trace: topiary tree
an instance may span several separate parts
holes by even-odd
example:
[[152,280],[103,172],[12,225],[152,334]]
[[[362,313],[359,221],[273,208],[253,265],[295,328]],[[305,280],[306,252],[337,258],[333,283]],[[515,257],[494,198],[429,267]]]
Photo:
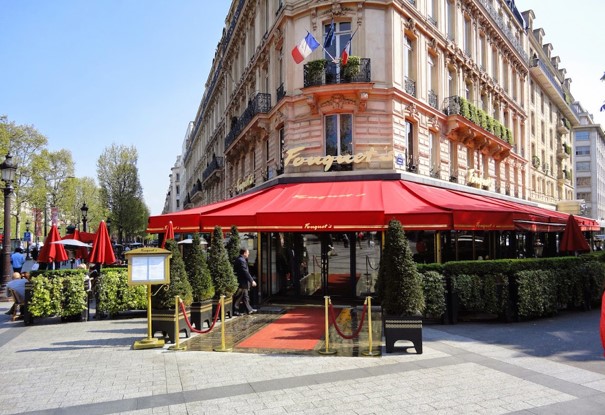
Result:
[[170,272],[170,282],[166,289],[157,290],[156,294],[152,296],[152,307],[156,309],[169,309],[174,308],[175,302],[175,297],[178,295],[186,305],[190,305],[192,301],[192,289],[185,269],[185,265],[181,254],[177,244],[174,240],[170,239],[166,241],[165,249],[171,252],[170,264],[169,268]]
[[231,230],[230,238],[226,246],[227,251],[230,264],[233,264],[235,260],[239,255],[239,253],[241,246],[241,241],[237,227],[234,225],[232,225]]
[[425,305],[421,276],[414,261],[408,242],[400,222],[396,220],[391,220],[386,231],[384,250],[381,260],[376,288],[376,292],[381,301],[383,310],[386,314],[402,316],[407,315],[416,315],[423,312]]
[[217,296],[224,295],[229,298],[234,294],[238,286],[237,279],[233,270],[232,264],[229,260],[227,252],[223,244],[223,235],[221,227],[216,226],[213,231],[208,262],[209,269],[211,274],[216,294]]
[[192,297],[194,302],[198,302],[210,299],[214,297],[215,291],[210,272],[207,263],[205,254],[200,243],[201,239],[199,233],[195,233],[193,236],[192,245],[184,259],[188,278],[192,288]]

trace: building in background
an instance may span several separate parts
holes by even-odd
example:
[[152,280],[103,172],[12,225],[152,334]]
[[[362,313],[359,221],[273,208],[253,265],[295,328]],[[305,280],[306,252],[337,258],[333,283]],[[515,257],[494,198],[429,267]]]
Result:
[[605,135],[601,126],[594,123],[592,115],[585,110],[578,102],[573,105],[579,115],[579,125],[573,129],[575,156],[575,179],[576,199],[585,201],[585,215],[600,221],[605,220]]

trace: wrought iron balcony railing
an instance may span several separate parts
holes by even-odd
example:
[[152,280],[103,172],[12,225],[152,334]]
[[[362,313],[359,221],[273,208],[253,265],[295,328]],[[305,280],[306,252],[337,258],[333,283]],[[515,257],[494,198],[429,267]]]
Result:
[[405,80],[405,92],[415,97],[416,97],[416,82],[406,77]]
[[257,115],[263,113],[268,113],[271,109],[271,95],[266,93],[258,93],[255,97],[250,100],[247,107],[242,114],[233,124],[230,131],[225,139],[225,149],[227,149],[235,140],[244,129],[252,120]]
[[304,65],[304,87],[334,84],[361,82],[371,82],[371,68],[370,59],[366,58],[360,58],[358,65],[349,58],[349,63],[342,67],[340,63],[336,63],[325,60],[314,61]]
[[224,166],[224,158],[222,157],[214,157],[203,172],[202,177],[202,178],[204,182],[215,172],[219,170],[222,170]]
[[530,62],[530,67],[538,67],[544,72],[563,99],[565,99],[565,94],[562,88],[561,89],[561,84],[555,76],[547,66],[538,58],[533,58]]
[[436,109],[438,109],[438,97],[436,93],[434,91],[430,90],[428,93],[428,102],[430,106]]

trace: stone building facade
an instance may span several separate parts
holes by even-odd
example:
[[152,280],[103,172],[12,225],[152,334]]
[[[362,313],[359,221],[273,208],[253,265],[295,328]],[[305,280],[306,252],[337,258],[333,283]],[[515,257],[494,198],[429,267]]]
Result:
[[[229,198],[281,175],[296,176],[392,173],[420,175],[429,183],[440,186],[481,189],[494,194],[531,201],[554,209],[559,201],[575,198],[571,173],[571,129],[580,123],[570,104],[573,100],[559,58],[551,56],[552,46],[543,44],[543,30],[533,28],[533,12],[518,13],[513,0],[377,0],[355,1],[333,0],[233,0],[198,110],[183,144],[182,163],[185,177],[181,179],[184,209]],[[309,32],[321,44],[301,64],[296,64],[290,52]],[[342,51],[348,50],[348,65],[342,65]],[[328,32],[333,31],[333,40],[324,46]]]

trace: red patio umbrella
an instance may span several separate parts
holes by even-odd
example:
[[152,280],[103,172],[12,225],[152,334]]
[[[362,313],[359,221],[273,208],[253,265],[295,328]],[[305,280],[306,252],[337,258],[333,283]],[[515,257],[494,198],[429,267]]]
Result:
[[569,215],[559,248],[561,252],[590,252],[590,247],[583,234],[578,223],[573,215]]
[[173,222],[169,221],[165,231],[164,236],[162,243],[161,248],[165,248],[165,244],[168,239],[173,239],[173,241],[175,237],[174,234],[174,229]]
[[[74,257],[77,259],[87,258],[88,256],[88,248],[84,247],[76,247],[74,250]],[[71,239],[86,243],[88,243],[82,239],[82,237],[81,232],[77,229],[75,229],[73,233],[65,235],[62,239],[67,240]]]
[[88,262],[92,264],[112,264],[116,262],[116,259],[106,225],[104,221],[101,221],[100,223],[94,239],[92,249],[88,258]]
[[56,225],[52,225],[48,234],[40,251],[37,261],[39,263],[49,263],[66,261],[68,259],[68,255],[63,245],[59,244],[55,244],[52,242],[60,241],[61,239],[59,232]]

